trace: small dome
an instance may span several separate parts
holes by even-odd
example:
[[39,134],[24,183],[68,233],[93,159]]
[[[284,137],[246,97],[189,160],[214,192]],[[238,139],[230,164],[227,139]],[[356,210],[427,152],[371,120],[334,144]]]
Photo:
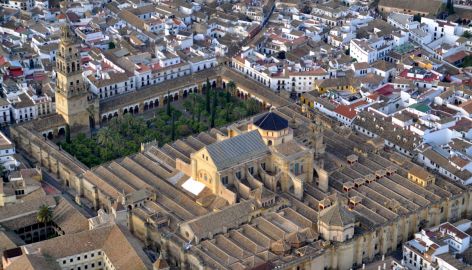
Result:
[[264,130],[277,131],[279,131],[288,128],[288,121],[274,112],[269,112],[265,114],[254,119],[254,120],[253,124]]
[[324,223],[329,226],[338,226],[342,227],[355,223],[355,215],[348,210],[343,206],[342,206],[337,202],[335,202],[334,205],[330,206],[330,207],[323,210],[320,214],[320,221]]

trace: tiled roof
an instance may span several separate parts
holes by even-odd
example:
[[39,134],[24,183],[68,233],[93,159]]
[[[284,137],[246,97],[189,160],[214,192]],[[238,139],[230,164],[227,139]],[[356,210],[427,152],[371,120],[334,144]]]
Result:
[[66,199],[62,198],[58,201],[58,205],[54,208],[53,213],[53,219],[54,223],[60,227],[63,232],[67,234],[70,233],[74,233],[88,230],[89,228],[88,218],[84,215],[70,203]]
[[216,212],[209,213],[187,222],[188,225],[192,230],[196,238],[200,239],[208,237],[208,233],[214,233],[224,227],[228,229],[234,228],[242,224],[244,220],[248,221],[249,215],[254,209],[254,202],[250,200],[236,204],[232,205],[220,211]]
[[59,270],[61,269],[56,261],[50,259],[45,256],[43,256],[36,254],[24,254],[13,260],[12,264],[8,266],[8,270]]
[[254,120],[254,125],[255,125],[264,130],[279,131],[287,128],[288,126],[288,121],[277,114],[273,112],[269,112],[255,119]]
[[133,237],[126,227],[124,228],[119,225],[115,225],[73,234],[68,234],[44,241],[27,245],[22,247],[25,253],[32,254],[40,251],[40,254],[45,257],[47,256],[58,259],[94,250],[100,249],[104,252],[115,269],[152,269],[151,263],[145,254],[138,240]]
[[342,227],[355,223],[355,216],[344,207],[342,206],[337,202],[335,202],[332,206],[328,208],[323,210],[320,214],[320,220],[324,223],[329,226],[340,226]]
[[210,156],[218,170],[223,170],[232,166],[253,158],[264,155],[268,152],[268,148],[263,141],[261,136],[258,131],[253,131],[222,141],[208,145],[206,148]]

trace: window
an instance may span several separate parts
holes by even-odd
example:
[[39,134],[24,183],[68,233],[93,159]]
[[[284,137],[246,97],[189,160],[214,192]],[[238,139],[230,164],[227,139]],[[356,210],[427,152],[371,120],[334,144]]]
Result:
[[227,185],[228,183],[228,176],[224,176],[221,178],[223,185]]

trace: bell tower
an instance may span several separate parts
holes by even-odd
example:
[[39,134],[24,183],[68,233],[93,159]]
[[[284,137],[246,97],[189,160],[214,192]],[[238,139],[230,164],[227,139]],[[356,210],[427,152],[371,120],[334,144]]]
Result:
[[76,37],[67,22],[61,28],[61,37],[56,58],[56,91],[55,95],[56,99],[56,112],[62,116],[70,127],[71,134],[76,134],[80,132],[88,132],[91,124],[93,125],[90,117],[94,118],[94,115],[90,115],[89,111],[96,111],[96,109],[88,109],[95,106],[89,96],[88,89],[83,80],[79,53],[76,42]]

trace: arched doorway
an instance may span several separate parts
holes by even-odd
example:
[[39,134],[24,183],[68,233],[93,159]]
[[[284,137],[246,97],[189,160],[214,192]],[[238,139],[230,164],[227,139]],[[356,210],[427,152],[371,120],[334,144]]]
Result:
[[64,136],[65,134],[65,128],[61,127],[62,128],[59,128],[58,132],[58,136]]
[[213,81],[212,84],[212,88],[216,88],[217,84],[216,86],[216,81]]
[[53,139],[53,135],[52,131],[49,131],[47,135],[47,137],[50,141],[51,140]]
[[281,192],[282,190],[282,186],[281,181],[277,181],[275,191],[277,192]]
[[123,114],[127,114],[128,113],[128,109],[126,107],[123,112]]

